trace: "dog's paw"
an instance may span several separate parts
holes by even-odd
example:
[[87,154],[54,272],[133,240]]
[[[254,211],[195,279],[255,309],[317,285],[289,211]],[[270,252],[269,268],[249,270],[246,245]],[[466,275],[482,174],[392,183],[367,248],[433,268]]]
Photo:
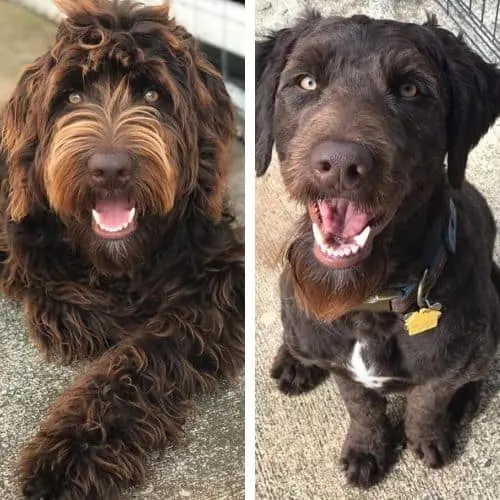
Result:
[[38,478],[34,478],[30,481],[26,481],[23,485],[22,491],[25,499],[32,500],[59,500],[63,498],[60,494],[57,487],[50,481],[54,480],[49,477],[40,477]]
[[354,423],[351,423],[343,448],[340,461],[341,465],[345,472],[348,480],[352,485],[364,488],[369,488],[381,480],[393,462],[395,457],[395,433],[390,427],[388,423],[382,427],[371,429],[360,426]]
[[70,483],[64,480],[64,472],[59,470],[56,465],[52,470],[48,461],[44,464],[42,458],[33,457],[30,459],[25,458],[21,466],[22,471],[19,478],[24,499],[33,500],[83,500],[85,497],[79,494],[79,491],[72,490]]
[[280,391],[287,395],[296,395],[307,392],[312,390],[328,377],[329,371],[316,366],[306,366],[291,356],[285,346],[282,346],[279,351],[274,361],[271,371],[271,376],[278,381],[278,386]]
[[377,483],[385,472],[385,466],[382,459],[373,453],[367,453],[359,450],[349,449],[345,455],[341,457],[341,464],[346,474],[348,481],[352,484],[364,488],[368,488]]
[[451,458],[453,447],[453,441],[447,432],[439,436],[434,435],[430,436],[408,436],[408,443],[416,453],[418,457],[422,459],[426,465],[432,468],[439,468],[446,464]]
[[67,438],[44,435],[40,434],[33,439],[23,451],[18,468],[18,478],[24,498],[31,500],[82,500],[99,499],[114,500],[119,498],[118,482],[121,474],[118,463],[113,464],[103,453],[99,454],[98,450],[74,438]]

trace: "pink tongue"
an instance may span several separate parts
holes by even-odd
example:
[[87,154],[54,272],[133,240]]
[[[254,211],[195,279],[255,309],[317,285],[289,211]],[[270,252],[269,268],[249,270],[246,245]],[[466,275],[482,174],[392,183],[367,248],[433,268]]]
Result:
[[129,222],[129,217],[131,209],[127,200],[117,199],[119,200],[101,200],[96,202],[95,206],[95,210],[99,215],[99,223],[108,227],[120,227]]
[[369,216],[357,208],[353,202],[343,199],[333,199],[335,200],[322,201],[318,203],[323,225],[323,232],[338,237],[348,238],[360,233],[365,228],[369,221]]

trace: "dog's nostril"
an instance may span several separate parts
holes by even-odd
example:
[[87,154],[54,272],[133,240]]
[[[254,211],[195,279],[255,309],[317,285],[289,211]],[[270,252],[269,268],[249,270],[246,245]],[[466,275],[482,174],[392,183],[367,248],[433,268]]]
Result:
[[362,174],[362,169],[359,165],[353,164],[352,164],[347,167],[346,171],[346,175],[348,179],[355,180],[359,178]]
[[125,181],[129,179],[130,179],[130,171],[126,169],[120,169],[118,173],[118,177],[121,181]]
[[331,163],[328,161],[325,160],[320,162],[319,163],[317,167],[317,171],[321,173],[325,173],[330,171],[332,167]]
[[103,170],[99,169],[96,169],[91,172],[92,177],[96,180],[101,180],[105,178]]

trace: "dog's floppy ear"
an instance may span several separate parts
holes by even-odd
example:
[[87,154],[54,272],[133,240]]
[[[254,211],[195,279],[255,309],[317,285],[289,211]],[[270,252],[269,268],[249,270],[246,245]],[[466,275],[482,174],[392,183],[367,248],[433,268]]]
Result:
[[[196,184],[196,189],[200,205],[206,214],[213,220],[217,222],[222,218],[232,146],[235,135],[235,119],[233,105],[222,76],[199,49],[196,40],[182,27],[176,24],[174,33],[178,40],[182,40],[185,51],[187,77],[189,83],[187,87],[195,102],[196,121],[198,125],[197,134],[193,134],[197,139],[197,145],[188,145],[187,149],[191,151],[193,161],[197,162],[197,168],[191,169],[197,173],[197,179],[192,179]],[[194,117],[186,115],[184,119],[188,121],[193,121]],[[169,38],[169,45],[176,44],[176,40]]]
[[257,177],[263,175],[266,171],[270,162],[275,138],[273,129],[274,109],[277,89],[281,73],[298,38],[312,25],[321,18],[319,13],[312,11],[306,13],[305,18],[294,27],[280,30],[272,33],[260,41],[256,41],[256,104],[255,127],[255,156]]
[[[183,138],[185,151],[190,157],[190,161],[195,164],[190,173],[185,172],[189,189],[195,189],[198,202],[204,212],[214,221],[218,221],[222,218],[232,146],[235,135],[235,119],[233,105],[222,76],[203,53],[194,37],[182,26],[176,23],[175,19],[170,17],[169,2],[162,5],[147,7],[143,12],[149,23],[149,15],[166,26],[162,33],[166,48],[171,57],[182,57],[185,78],[180,91],[171,88],[171,97],[183,121],[183,128],[189,130],[196,122],[197,132],[185,133]],[[189,113],[187,106],[183,105],[180,97],[183,93],[193,101],[193,114]]]
[[233,105],[221,75],[204,60],[201,56],[198,60],[198,66],[206,91],[206,106],[200,118],[202,129],[200,140],[200,164],[201,170],[199,180],[204,190],[205,209],[214,221],[218,221],[222,215],[232,146],[235,135],[235,121]]
[[436,18],[431,17],[426,24],[436,33],[442,43],[444,53],[442,59],[448,82],[450,96],[448,112],[447,137],[448,169],[448,177],[450,184],[453,188],[460,188],[464,182],[466,166],[468,155],[500,114],[500,73],[494,64],[489,64],[467,46],[461,36],[455,36],[450,32],[437,26]]
[[28,215],[34,196],[30,187],[29,176],[31,163],[33,163],[43,119],[42,114],[43,93],[45,89],[43,83],[47,78],[52,59],[49,54],[40,57],[32,64],[26,68],[22,74],[15,90],[1,116],[0,147],[7,165],[8,199],[8,215],[11,220],[18,222]]

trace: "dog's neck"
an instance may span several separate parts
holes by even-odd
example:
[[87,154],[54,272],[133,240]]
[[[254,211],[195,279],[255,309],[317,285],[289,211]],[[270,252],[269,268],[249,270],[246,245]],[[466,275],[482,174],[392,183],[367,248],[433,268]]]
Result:
[[386,241],[386,253],[387,265],[386,276],[384,280],[384,287],[396,283],[407,282],[420,276],[422,271],[422,260],[429,246],[436,247],[441,239],[445,225],[448,223],[448,211],[450,196],[450,189],[444,176],[431,192],[420,194],[416,197],[410,198],[402,202],[407,206],[414,206],[412,211],[401,211],[402,215],[398,215],[389,229],[391,234]]

